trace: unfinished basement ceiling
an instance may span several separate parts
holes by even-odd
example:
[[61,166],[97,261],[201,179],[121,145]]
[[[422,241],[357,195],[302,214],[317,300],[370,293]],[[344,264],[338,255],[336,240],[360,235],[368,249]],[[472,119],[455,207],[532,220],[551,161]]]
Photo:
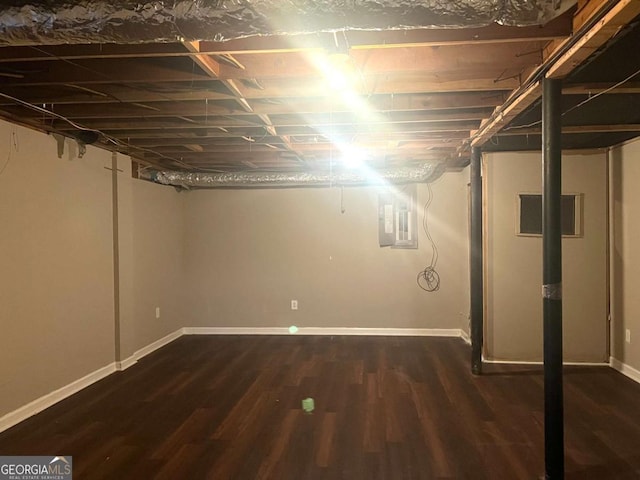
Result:
[[[178,40],[168,26],[150,21],[135,39],[132,32],[103,24],[73,29],[70,23],[41,22],[41,29],[15,17],[38,2],[15,2],[17,6],[0,7],[0,77],[0,117],[47,132],[57,133],[133,156],[143,170],[195,174],[274,175],[326,175],[364,165],[371,171],[392,172],[396,169],[458,169],[468,163],[471,144],[490,150],[528,150],[540,148],[540,79],[545,75],[564,79],[565,148],[602,148],[640,135],[640,78],[633,75],[639,68],[638,1],[582,1],[548,21],[551,2],[499,2],[502,9],[485,8],[474,17],[428,9],[430,2],[396,2],[405,9],[391,9],[391,2],[354,2],[349,14],[360,22],[351,28],[330,9],[346,2],[299,2],[300,6],[317,5],[306,23],[298,10],[278,28],[263,21],[275,3],[255,0],[232,4],[255,7],[255,29],[245,18],[235,31],[225,16],[217,34],[211,28],[213,2],[174,2],[175,7],[188,3],[199,6],[208,26],[207,38],[243,37],[221,41],[206,41],[187,36]],[[376,15],[359,15],[368,4],[377,5]],[[305,33],[272,34],[292,31],[295,17]],[[535,15],[517,5],[538,5]],[[129,2],[109,2],[111,12]],[[131,43],[108,43],[109,38]],[[479,8],[483,2],[467,2]],[[329,9],[320,16],[321,5]]]

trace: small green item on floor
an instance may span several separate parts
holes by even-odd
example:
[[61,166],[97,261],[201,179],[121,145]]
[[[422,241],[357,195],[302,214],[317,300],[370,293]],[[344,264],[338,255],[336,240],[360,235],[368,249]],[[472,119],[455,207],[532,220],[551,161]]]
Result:
[[298,332],[298,327],[294,325],[293,325],[289,327],[289,332],[290,334],[294,334]]
[[302,400],[302,408],[305,412],[306,413],[312,413],[315,407],[314,404],[314,399],[312,398],[307,398]]

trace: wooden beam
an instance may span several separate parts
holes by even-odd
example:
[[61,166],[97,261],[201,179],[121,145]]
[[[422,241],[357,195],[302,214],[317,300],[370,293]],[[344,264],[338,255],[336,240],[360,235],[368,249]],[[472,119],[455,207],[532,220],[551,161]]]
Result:
[[[233,98],[226,88],[220,84],[220,91],[201,89],[178,88],[177,91],[155,91],[118,84],[87,84],[83,85],[65,84],[34,89],[28,86],[8,87],[3,90],[7,94],[20,98],[33,104],[54,104],[58,105],[77,104],[141,103],[150,102],[192,101],[197,100],[216,102],[228,100]],[[0,104],[8,104],[7,100],[0,99]]]
[[253,109],[240,90],[237,85],[235,81],[230,79],[226,79],[221,82],[228,88],[235,98],[236,101],[240,104],[244,111],[249,113],[253,113]]
[[99,58],[103,59],[116,58],[152,58],[172,56],[176,55],[183,56],[188,56],[181,43],[153,43],[131,44],[116,44],[102,43],[100,44],[76,44],[29,46],[7,46],[0,49],[0,63],[11,63],[18,62],[82,60]]
[[[236,129],[224,132],[216,130],[203,130],[199,133],[187,130],[176,131],[172,130],[165,131],[161,130],[140,130],[136,131],[118,130],[102,130],[106,135],[124,139],[139,139],[172,138],[187,140],[194,140],[205,138],[236,138],[249,137],[253,139],[266,135],[272,137],[308,136],[325,138],[329,134],[320,129],[316,129],[305,126],[281,127],[275,135],[262,126],[248,129]],[[430,128],[435,123],[420,124],[370,125],[354,125],[340,130],[340,136],[358,133],[367,133],[390,134],[394,132],[405,133],[411,131],[418,133],[423,132],[461,132],[470,131],[472,127],[477,128],[478,122],[471,123],[466,122],[462,123],[450,123],[448,128],[435,122],[436,127]],[[53,128],[57,131],[64,132],[73,132],[78,130],[60,130]]]
[[576,32],[609,3],[605,0],[588,0],[578,2],[578,8],[573,18],[573,32]]
[[268,135],[277,136],[278,136],[278,134],[275,127],[272,122],[271,118],[268,115],[264,114],[259,114],[258,117],[264,122],[264,126],[265,130],[270,134]]
[[[395,132],[405,133],[410,131],[415,133],[426,132],[464,132],[478,129],[479,122],[449,122],[445,124],[438,122],[419,123],[373,124],[364,124],[350,125],[334,129],[338,133],[334,136],[341,136],[358,133],[368,133],[391,134]],[[102,130],[108,135],[120,138],[136,139],[141,138],[169,138],[188,139],[211,138],[248,137],[258,137],[264,134],[266,126],[242,129],[238,128],[233,130],[221,131],[210,129],[201,130],[201,134],[188,129],[182,130],[139,130],[135,131],[121,130]],[[294,126],[279,127],[277,134],[270,133],[267,128],[267,135],[277,137],[282,135],[291,136],[325,136],[334,131],[327,127],[323,128],[300,125]]]
[[[114,85],[91,85],[93,93],[86,91],[85,87],[69,86],[57,87],[45,96],[31,88],[6,88],[2,92],[36,105],[55,104],[57,109],[65,105],[82,104],[81,110],[90,110],[95,104],[97,109],[104,109],[103,105],[113,104],[144,103],[162,108],[158,103],[171,102],[189,103],[193,105],[205,105],[207,112],[225,114],[230,112],[229,101],[223,101],[231,98],[230,93],[222,94],[205,90],[192,90],[185,88],[183,92],[159,93]],[[495,107],[502,104],[507,97],[507,91],[499,91],[492,92],[430,92],[399,94],[360,95],[357,100],[362,104],[374,110],[438,110],[489,107]],[[353,110],[353,106],[339,97],[334,97],[329,100],[325,97],[288,97],[255,99],[251,105],[255,113],[273,114],[322,112],[330,110],[336,112]],[[11,101],[0,97],[0,105],[13,105]],[[245,113],[244,109],[235,109],[232,114],[237,115]]]
[[[394,153],[400,155],[428,152],[448,152],[459,144],[461,138],[446,139],[436,138],[429,140],[394,142],[388,142],[384,140],[369,138],[367,142],[358,140],[358,145],[364,148],[387,154]],[[261,152],[274,152],[274,147],[267,144],[255,142],[245,142],[243,143],[221,145],[220,143],[197,145],[203,152],[216,153],[243,153],[251,152],[257,154]],[[326,152],[333,147],[329,141],[315,142],[310,137],[307,143],[296,142],[295,149],[302,154],[310,154]],[[156,147],[155,150],[169,155],[176,155],[184,153],[190,146],[186,145],[169,145]],[[285,148],[281,143],[276,148]]]
[[[83,105],[79,104],[73,105],[55,105],[55,113],[71,119],[122,119],[133,118],[142,128],[146,119],[177,117],[199,117],[208,118],[213,122],[220,116],[235,115],[239,112],[246,113],[244,109],[233,110],[230,106],[222,106],[201,101],[195,102],[182,102],[170,103],[166,102],[148,103],[146,107],[136,104],[128,104],[122,103]],[[8,111],[16,111],[25,107],[7,106],[2,107]],[[25,112],[25,117],[43,117],[42,113],[38,114]],[[177,122],[185,127],[190,126],[192,122],[181,120]],[[237,117],[237,122],[246,122],[247,116],[242,115]],[[228,123],[233,124],[232,120],[226,119]],[[153,105],[153,109],[147,108]]]
[[[483,108],[472,111],[408,111],[370,112],[366,116],[350,112],[321,112],[296,115],[290,114],[267,115],[263,114],[232,116],[206,116],[201,112],[185,111],[181,113],[173,112],[171,116],[166,111],[147,114],[142,119],[136,111],[107,116],[94,112],[71,114],[67,110],[65,114],[66,118],[78,120],[82,119],[82,126],[98,130],[126,130],[132,132],[159,130],[172,130],[171,134],[183,133],[216,128],[257,127],[273,128],[299,126],[310,126],[327,128],[333,125],[339,127],[353,125],[383,125],[436,122],[451,122],[485,119],[491,112],[488,108]],[[56,120],[51,124],[56,128],[62,130],[74,130],[78,128],[60,120]],[[35,120],[43,116],[31,115]],[[189,115],[182,119],[178,115]],[[179,118],[170,118],[176,114]]]
[[231,54],[216,54],[216,58],[219,58],[225,62],[226,62],[236,68],[243,70],[245,69],[245,66]]
[[[191,165],[204,164],[208,164],[214,162],[228,162],[239,163],[247,161],[258,163],[279,161],[284,160],[295,162],[300,161],[300,158],[291,152],[281,151],[273,151],[269,152],[246,152],[230,153],[208,152],[201,153],[197,152],[184,152],[173,155],[179,157],[181,161],[187,162]],[[442,152],[413,152],[409,154],[395,155],[391,152],[371,151],[373,161],[381,158],[385,158],[391,161],[398,160],[402,162],[409,160],[422,159],[439,159],[449,156]],[[331,150],[328,148],[322,152],[315,152],[314,158],[330,158]],[[151,159],[158,158],[157,154],[150,152],[144,154],[143,158]],[[333,150],[335,155],[335,147]]]
[[169,63],[171,64],[156,61],[147,61],[143,63],[135,59],[126,59],[110,60],[93,59],[75,62],[71,64],[64,62],[34,62],[29,65],[29,70],[24,75],[24,79],[14,79],[3,83],[3,87],[27,86],[64,85],[70,84],[81,85],[92,84],[97,85],[119,83],[131,84],[142,83],[211,81],[211,76],[197,71],[186,70],[184,62],[188,59],[174,59],[183,63]]
[[[494,75],[483,78],[474,77],[469,79],[463,75],[459,75],[454,78],[450,77],[445,73],[441,74],[434,72],[426,74],[395,76],[391,75],[369,76],[361,76],[353,88],[353,93],[364,96],[385,94],[391,95],[433,93],[468,92],[489,92],[498,94],[504,91],[512,91],[520,86],[518,78],[512,78],[499,82],[495,82],[502,72],[497,70]],[[298,79],[267,79],[261,82],[264,88],[260,90],[240,87],[245,97],[250,100],[261,99],[270,99],[284,97],[321,97],[334,98],[338,92],[330,87],[325,79],[319,78],[312,78],[302,82]]]
[[182,43],[192,55],[190,55],[196,64],[206,73],[211,77],[218,78],[220,74],[220,64],[208,55],[200,53],[200,41],[186,41]]
[[[455,122],[435,123],[397,125],[393,128],[388,128],[384,125],[379,126],[355,125],[340,132],[340,136],[348,136],[359,135],[368,136],[385,134],[391,139],[401,138],[398,136],[412,134],[412,139],[420,140],[419,134],[444,134],[446,138],[449,134],[456,138],[463,137],[478,128],[478,122]],[[239,138],[251,138],[255,140],[256,134],[248,131],[229,133],[213,131],[201,136],[186,137],[182,136],[171,137],[167,135],[152,136],[145,134],[141,136],[123,132],[121,136],[111,133],[116,138],[129,139],[134,143],[140,145],[146,144],[151,145],[181,145],[189,143],[203,144],[211,140],[221,139],[234,137]],[[271,135],[269,143],[273,143],[275,138],[282,138],[275,143],[288,143],[288,137],[293,136],[321,137],[322,133],[306,127],[282,127],[277,137]]]
[[[193,53],[192,58],[207,74],[213,78],[220,78],[220,64],[214,60],[208,54],[202,54],[200,49],[201,43],[200,41],[186,41],[188,42],[183,42],[186,48]],[[247,112],[252,113],[253,110],[233,80],[225,78],[220,81],[224,84],[231,93],[237,103]]]
[[640,83],[636,82],[629,82],[614,88],[615,84],[607,83],[575,84],[570,84],[563,86],[562,95],[587,95],[598,94],[604,92],[607,94],[640,94]]
[[[197,152],[189,151],[173,155],[178,157],[182,160],[188,162],[193,165],[195,162],[205,163],[218,160],[218,161],[231,162],[254,161],[259,158],[262,161],[274,161],[284,159],[283,152],[279,151],[263,152],[245,152],[229,153],[207,152]],[[154,158],[154,154],[150,152],[144,155],[144,158]]]
[[498,108],[491,118],[484,121],[477,132],[472,135],[471,144],[472,147],[478,147],[484,144],[494,135],[498,132],[507,124],[539,98],[541,94],[541,86],[538,81],[524,91],[511,103],[507,107],[503,109]]
[[[188,70],[185,64],[150,62],[141,63],[126,59],[116,60],[87,60],[79,64],[67,65],[63,61],[45,65],[34,63],[23,78],[3,80],[3,88],[57,86],[73,85],[80,86],[96,86],[108,84],[157,84],[170,83],[172,88],[179,82],[184,84],[185,90],[197,88],[211,88],[210,82],[217,79],[235,95],[247,99],[280,96],[335,96],[337,92],[324,75],[321,69],[307,63],[296,70],[278,69],[276,63],[263,68],[258,65],[251,68],[247,66],[246,73],[227,66],[220,66],[220,77],[214,76],[215,71],[211,68],[205,72]],[[521,85],[516,75],[532,62],[518,60],[514,53],[505,56],[502,60],[489,61],[485,58],[499,58],[499,52],[477,52],[473,55],[461,51],[450,55],[444,53],[427,57],[404,55],[402,63],[397,59],[387,59],[377,51],[369,63],[364,56],[359,64],[355,64],[352,77],[353,90],[362,94],[381,93],[416,93],[428,91],[478,91],[511,90]],[[250,79],[258,78],[264,89],[258,89],[239,84],[229,84],[230,80]],[[505,73],[504,58],[509,58],[509,66]],[[450,61],[457,56],[461,56],[454,64]],[[200,82],[209,82],[199,87]],[[287,94],[292,89],[296,94]]]
[[563,78],[590,56],[594,52],[608,41],[614,36],[625,26],[640,14],[640,1],[636,0],[620,0],[614,7],[605,14],[603,18],[592,27],[563,54],[551,65],[546,74],[547,78]]
[[[185,138],[181,137],[149,138],[132,139],[129,143],[143,147],[148,146],[182,146],[189,144],[208,145],[242,145],[246,146],[250,143],[254,145],[263,144],[284,145],[283,134],[277,137],[270,136],[254,138],[254,142],[249,142],[241,136],[223,136],[215,135],[204,137]],[[427,142],[432,139],[437,144],[444,144],[453,139],[462,140],[468,138],[471,128],[456,131],[437,129],[429,131],[423,130],[418,132],[414,131],[390,132],[384,136],[386,141],[411,142]],[[365,143],[380,141],[380,134],[366,131],[358,134],[358,142]],[[315,143],[315,139],[321,139],[322,135],[307,132],[296,134],[296,138],[306,138],[306,144]],[[298,147],[298,140],[294,146]],[[122,139],[127,140],[125,135]]]
[[[437,73],[443,76],[467,75],[472,72],[474,76],[499,78],[506,68],[507,74],[512,75],[533,64],[541,62],[544,43],[481,45],[427,47],[401,49],[391,52],[384,49],[351,50],[345,64],[345,69],[351,69],[359,75],[409,74],[413,72]],[[247,54],[242,57],[245,69],[241,70],[229,65],[221,65],[220,78],[237,79],[259,78],[261,81],[268,78],[311,78],[326,70],[335,68],[330,57],[324,52],[312,53],[290,52],[288,53],[256,54]]]
[[[247,113],[253,113],[253,109],[233,79],[226,78],[222,80],[222,82],[234,96],[236,100]],[[267,114],[259,114],[258,116],[264,123],[264,128],[268,134],[275,137],[279,137],[276,129],[271,120]],[[304,161],[294,149],[287,137],[281,137],[282,140],[286,148],[294,153],[296,157],[299,161]],[[186,42],[187,47],[191,51],[200,52],[200,42]],[[227,54],[227,57],[233,60],[233,67],[242,71],[244,71],[246,68],[231,56]],[[213,76],[219,77],[220,73],[219,63],[216,72],[205,70]],[[202,55],[198,55],[195,57],[202,57]],[[211,58],[207,56],[204,58]]]
[[[624,26],[640,13],[640,0],[620,0],[602,19],[580,38],[575,41],[574,45],[561,55],[548,66],[546,76],[550,78],[561,78],[565,76],[592,54],[596,50],[616,34]],[[481,146],[513,119],[516,115],[524,110],[541,96],[541,84],[537,82],[525,89],[514,92],[513,99],[505,102],[509,105],[505,108],[498,107],[490,118],[483,122],[479,130],[472,135],[471,146]],[[549,63],[554,56],[555,52],[564,47],[569,40],[552,44],[555,50],[545,53],[545,62]]]
[[[640,124],[618,124],[614,125],[586,125],[562,126],[562,134],[576,134],[599,133],[626,132],[640,132]],[[541,127],[533,127],[523,128],[511,127],[513,128],[506,129],[498,133],[497,136],[509,136],[532,135],[541,135],[542,131]]]

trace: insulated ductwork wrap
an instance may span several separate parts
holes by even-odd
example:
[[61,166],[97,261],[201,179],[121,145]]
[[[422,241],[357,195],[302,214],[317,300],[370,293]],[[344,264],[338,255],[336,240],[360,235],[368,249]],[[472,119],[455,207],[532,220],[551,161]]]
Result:
[[220,41],[258,35],[294,34],[346,30],[376,30],[430,28],[463,28],[484,26],[494,23],[519,26],[543,24],[559,15],[575,4],[575,0],[294,0],[186,0],[137,2],[128,0],[8,0],[0,5],[0,45],[20,45],[78,43],[118,43],[173,42],[180,40],[201,40]]
[[379,185],[432,182],[441,176],[445,169],[443,164],[426,163],[418,166],[370,171],[360,170],[333,172],[285,173],[245,172],[222,173],[218,174],[174,172],[151,172],[141,175],[145,178],[161,184],[189,188],[208,188],[231,187],[239,188],[254,187],[303,187],[354,186]]

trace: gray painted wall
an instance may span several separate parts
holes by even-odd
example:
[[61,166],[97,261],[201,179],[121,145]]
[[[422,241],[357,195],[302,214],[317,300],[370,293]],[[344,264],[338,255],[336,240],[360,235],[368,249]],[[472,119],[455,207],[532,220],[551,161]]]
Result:
[[[486,240],[486,354],[489,359],[507,360],[538,361],[542,359],[542,238],[516,236],[517,193],[541,193],[541,155],[536,153],[493,153],[485,155],[485,180],[487,217]],[[563,155],[563,193],[583,193],[583,236],[579,238],[563,238],[563,305],[564,357],[566,361],[587,362],[604,362],[608,360],[607,335],[607,180],[606,157],[604,153],[588,155]]]

